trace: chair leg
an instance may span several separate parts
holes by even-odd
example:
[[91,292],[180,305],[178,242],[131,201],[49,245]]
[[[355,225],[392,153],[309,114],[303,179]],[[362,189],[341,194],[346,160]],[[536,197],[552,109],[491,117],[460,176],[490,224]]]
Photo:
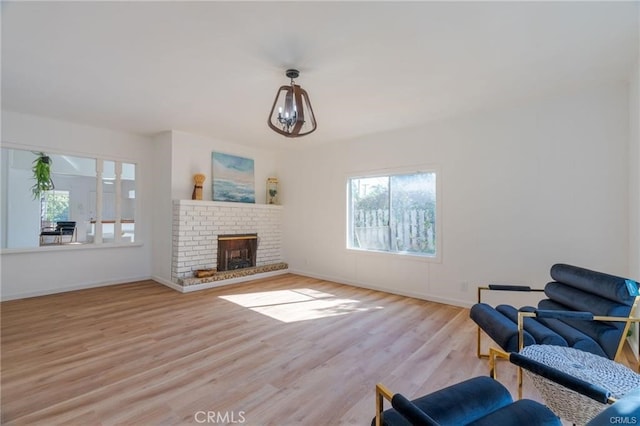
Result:
[[518,394],[518,399],[521,400],[523,396],[523,373],[522,369],[519,365],[517,368],[517,374]]
[[481,328],[477,325],[477,350],[476,354],[479,359],[485,358],[489,358],[490,357],[490,353],[485,354],[481,353],[481,348],[482,340],[481,335],[482,337],[482,332]]
[[[497,364],[496,362],[497,358],[509,359],[509,353],[502,350],[491,347],[489,350],[490,352],[489,359],[490,377],[498,381],[497,372]],[[518,400],[522,399],[523,393],[523,375],[522,368],[518,366],[517,369],[517,390]]]
[[497,368],[496,359],[499,358],[505,359],[509,359],[509,354],[502,350],[491,347],[489,350],[489,376],[497,380]]

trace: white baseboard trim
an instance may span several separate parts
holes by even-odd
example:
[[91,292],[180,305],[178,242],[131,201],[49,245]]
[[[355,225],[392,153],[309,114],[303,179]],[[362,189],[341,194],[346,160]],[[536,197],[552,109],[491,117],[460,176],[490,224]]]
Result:
[[179,285],[163,278],[161,278],[157,276],[152,276],[151,279],[161,284],[174,290],[182,293],[182,286]]
[[42,296],[73,291],[81,290],[99,287],[124,284],[139,281],[154,279],[149,276],[138,276],[136,277],[132,277],[113,279],[115,280],[90,282],[84,284],[58,288],[13,294],[8,295],[2,294],[0,298],[0,301],[5,301],[21,299]]
[[290,273],[334,282],[378,291],[429,301],[466,308],[469,308],[476,303],[463,300],[417,293],[413,292],[401,291],[373,285],[357,281],[349,280],[339,277],[335,277],[327,275],[314,273],[295,269],[289,269]]

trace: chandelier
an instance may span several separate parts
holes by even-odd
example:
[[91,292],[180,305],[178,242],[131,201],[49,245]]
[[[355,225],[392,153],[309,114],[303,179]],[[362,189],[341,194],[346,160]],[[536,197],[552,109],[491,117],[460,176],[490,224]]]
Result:
[[316,130],[317,124],[307,92],[298,85],[294,83],[294,79],[300,75],[299,71],[294,69],[290,69],[286,71],[286,75],[291,81],[290,85],[284,85],[279,88],[277,93],[269,116],[268,125],[274,131],[287,137],[297,137],[309,134]]

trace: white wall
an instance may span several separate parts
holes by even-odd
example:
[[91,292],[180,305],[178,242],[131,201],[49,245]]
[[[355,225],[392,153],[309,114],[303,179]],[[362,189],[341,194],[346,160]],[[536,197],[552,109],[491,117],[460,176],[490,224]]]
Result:
[[[34,247],[39,245],[40,221],[40,203],[32,196],[33,175],[32,171],[18,168],[12,168],[7,164],[8,168],[6,175],[6,186],[3,190],[6,195],[5,212],[6,229],[5,233],[6,237],[6,243],[1,247]],[[3,154],[8,154],[7,150],[3,149]]]
[[131,281],[149,278],[151,274],[151,198],[152,146],[149,138],[115,131],[11,112],[2,111],[2,143],[12,147],[52,153],[65,153],[83,156],[96,156],[137,163],[137,196],[140,202],[136,220],[136,240],[142,241],[142,246],[99,248],[94,246],[77,249],[71,246],[49,249],[35,249],[31,251],[19,252],[4,251],[0,257],[1,265],[1,295],[3,300]]
[[278,177],[278,151],[249,147],[229,142],[174,130],[157,135],[154,139],[155,158],[157,179],[156,196],[154,203],[154,209],[157,213],[154,229],[154,255],[153,278],[160,282],[171,283],[171,244],[172,238],[171,229],[172,199],[191,199],[194,184],[193,175],[199,173],[205,174],[206,179],[203,185],[203,200],[212,200],[211,154],[215,151],[254,159],[255,177],[256,203],[263,205],[266,201],[266,178],[273,176]]
[[[640,282],[640,59],[634,69],[629,87],[629,115],[630,119],[629,170],[629,271],[628,276]],[[633,324],[633,333],[630,339],[630,346],[638,358],[638,349],[639,329],[638,324]],[[640,308],[636,308],[635,316],[640,316]]]
[[640,61],[637,62],[633,73],[629,90],[630,143],[629,154],[629,201],[630,205],[629,242],[629,276],[640,282]]
[[[0,194],[6,194],[8,190],[7,182],[9,174],[9,160],[7,156],[7,150],[3,149],[0,149]],[[8,211],[6,202],[4,203],[0,202],[0,247],[7,247],[7,215]]]
[[172,186],[171,192],[173,199],[191,199],[193,188],[193,175],[197,173],[205,174],[206,179],[203,185],[203,200],[212,200],[212,194],[211,188],[212,182],[211,171],[212,165],[211,156],[214,151],[253,159],[255,170],[255,199],[258,204],[266,204],[266,179],[271,176],[277,176],[277,164],[278,152],[271,149],[260,149],[241,145],[229,142],[183,132],[172,131]]
[[[489,282],[511,282],[542,286],[548,279],[548,269],[553,262],[567,262],[638,278],[639,192],[637,170],[640,163],[638,127],[638,75],[630,87],[610,86],[533,102],[521,106],[482,112],[421,127],[332,144],[280,152],[252,148],[177,131],[166,132],[151,138],[3,111],[2,142],[27,149],[107,157],[138,163],[137,194],[140,198],[139,225],[135,231],[143,243],[142,247],[2,253],[2,299],[7,299],[147,278],[170,281],[171,241],[171,199],[191,199],[193,173],[205,173],[204,199],[211,200],[211,151],[218,151],[255,159],[256,202],[265,203],[265,181],[268,176],[279,176],[284,215],[285,259],[296,272],[431,299],[466,305],[475,299],[474,285]],[[346,204],[345,183],[350,172],[433,163],[441,167],[443,240],[442,263],[432,263],[404,258],[345,251]],[[469,291],[461,291],[464,282],[469,283]]]
[[153,237],[152,274],[153,279],[166,284],[171,282],[171,275],[172,243],[171,239],[172,219],[172,198],[171,194],[172,180],[172,132],[166,131],[153,137],[153,186],[152,190],[153,196],[153,223],[152,232]]
[[[284,154],[281,199],[284,205],[285,257],[292,270],[304,274],[462,305],[470,305],[475,299],[475,286],[491,282],[526,284],[541,288],[549,279],[549,268],[553,263],[564,262],[622,275],[628,272],[628,164],[629,118],[626,86],[620,85],[563,95],[501,110],[484,111],[414,129],[387,133]],[[345,250],[346,208],[346,178],[349,173],[432,163],[440,166],[443,242],[442,263],[432,263],[400,257],[353,252]],[[469,290],[463,291],[464,283],[469,283]]]

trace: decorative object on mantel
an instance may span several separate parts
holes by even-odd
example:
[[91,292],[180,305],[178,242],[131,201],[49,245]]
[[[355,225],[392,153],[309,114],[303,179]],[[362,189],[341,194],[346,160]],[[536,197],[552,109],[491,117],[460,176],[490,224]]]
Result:
[[194,188],[192,194],[192,200],[202,200],[203,198],[202,199],[203,184],[206,178],[204,174],[195,174],[193,178],[194,180]]
[[226,201],[248,203],[255,203],[254,174],[254,160],[242,157],[227,154],[212,152],[212,201]]
[[39,199],[45,191],[52,190],[55,188],[54,184],[51,178],[51,163],[52,165],[51,157],[43,152],[36,152],[37,157],[33,162],[32,171],[35,182],[31,189],[33,194],[34,199]]
[[266,187],[267,204],[271,204],[275,205],[279,204],[278,199],[278,179],[274,177],[268,177]]
[[295,69],[288,69],[285,75],[292,80],[289,86],[284,85],[279,88],[277,93],[269,116],[268,123],[269,127],[276,132],[287,137],[297,137],[304,136],[311,133],[316,130],[317,124],[307,92],[298,85],[294,83],[294,79],[299,77],[300,72]]

